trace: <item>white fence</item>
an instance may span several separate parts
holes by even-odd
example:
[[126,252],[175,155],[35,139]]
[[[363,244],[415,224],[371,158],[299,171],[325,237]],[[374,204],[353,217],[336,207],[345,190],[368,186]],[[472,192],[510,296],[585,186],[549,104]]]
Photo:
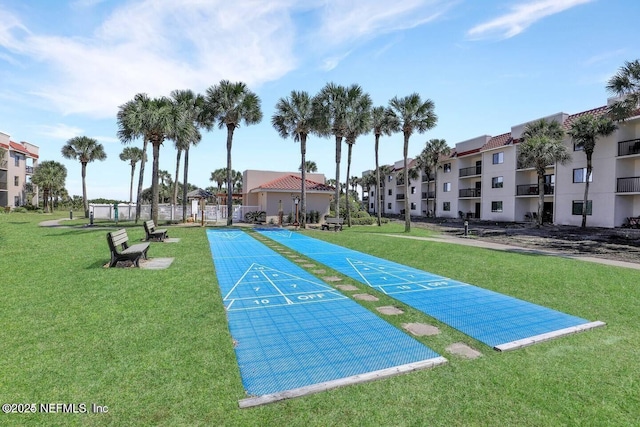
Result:
[[[162,204],[158,204],[158,220],[173,221],[182,221],[182,205]],[[205,222],[226,222],[227,216],[227,205],[205,205],[204,210],[204,218]],[[113,204],[90,204],[89,209],[95,219],[104,219],[115,220],[115,208]],[[118,214],[118,220],[122,221],[131,220],[135,220],[136,210],[136,204],[120,204],[117,206]],[[249,206],[233,205],[232,221],[237,222],[244,222],[244,217],[247,212],[259,210],[258,206]],[[186,217],[198,221],[202,221],[202,214],[200,205],[192,211],[192,205],[187,203],[186,210]],[[140,218],[143,220],[151,219],[151,205],[141,205],[141,213]]]

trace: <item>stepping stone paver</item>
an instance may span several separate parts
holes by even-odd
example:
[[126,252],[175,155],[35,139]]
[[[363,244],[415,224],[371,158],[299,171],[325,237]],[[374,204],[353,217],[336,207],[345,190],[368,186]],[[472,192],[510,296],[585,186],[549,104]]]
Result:
[[402,327],[416,336],[427,336],[436,335],[440,333],[439,329],[436,327],[431,325],[420,323],[402,323]]
[[377,301],[380,299],[370,294],[353,294],[353,297],[356,299],[366,301]]
[[312,270],[312,273],[317,274],[322,274],[326,272],[326,270],[322,269],[315,269],[317,270]]
[[404,312],[396,307],[392,306],[381,306],[383,307],[378,307],[376,308],[380,313],[388,315],[396,315],[403,314]]
[[307,268],[311,268],[315,267],[315,264],[302,264],[303,267]]
[[355,286],[351,285],[336,285],[337,288],[344,291],[352,291],[357,290],[359,289]]
[[459,355],[466,358],[470,359],[474,359],[482,356],[482,353],[474,349],[463,343],[460,342],[449,345],[445,350],[453,354]]
[[326,276],[322,278],[322,279],[329,282],[334,282],[341,281],[342,279],[336,276]]

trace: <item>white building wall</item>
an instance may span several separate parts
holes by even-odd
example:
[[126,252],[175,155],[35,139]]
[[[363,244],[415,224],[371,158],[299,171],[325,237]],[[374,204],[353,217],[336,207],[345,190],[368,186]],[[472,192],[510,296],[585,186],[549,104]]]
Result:
[[[490,221],[514,221],[516,209],[515,205],[516,183],[515,171],[517,166],[516,151],[514,146],[510,145],[486,151],[482,153],[482,207],[481,218]],[[502,188],[492,188],[493,178],[502,177]],[[503,163],[493,164],[493,154],[502,153]],[[494,212],[492,208],[494,202],[502,202],[502,212],[498,211]]]

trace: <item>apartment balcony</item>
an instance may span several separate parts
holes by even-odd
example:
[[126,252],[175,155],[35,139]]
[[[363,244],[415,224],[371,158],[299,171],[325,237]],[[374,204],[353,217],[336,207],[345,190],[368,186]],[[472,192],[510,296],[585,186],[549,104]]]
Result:
[[6,190],[8,189],[7,184],[7,182],[1,182],[0,180],[0,190]]
[[477,188],[470,188],[468,189],[460,189],[459,192],[459,197],[462,198],[477,198],[481,196],[481,189]]
[[433,178],[427,175],[422,175],[421,180],[422,184],[423,183],[429,182],[433,180]]
[[396,194],[396,199],[397,201],[402,200],[406,199],[405,198],[405,195],[401,193],[402,194]]
[[617,190],[616,188],[617,193],[640,193],[640,177],[627,177],[623,178],[618,178],[617,181]]
[[[535,196],[539,195],[539,188],[538,184],[529,184],[525,185],[518,185],[516,195],[519,196]],[[550,184],[544,184],[544,195],[554,195],[554,185]]]
[[473,167],[461,168],[459,171],[459,176],[460,178],[479,175],[482,173],[482,167],[480,166],[471,166]]
[[618,156],[623,156],[636,155],[640,154],[640,138],[636,139],[623,141],[618,142]]
[[422,199],[433,199],[435,196],[435,191],[431,191],[427,192],[422,192]]
[[362,199],[363,202],[368,202],[369,198],[368,196],[363,196]]
[[33,166],[25,166],[25,172],[28,174],[33,174],[34,168]]

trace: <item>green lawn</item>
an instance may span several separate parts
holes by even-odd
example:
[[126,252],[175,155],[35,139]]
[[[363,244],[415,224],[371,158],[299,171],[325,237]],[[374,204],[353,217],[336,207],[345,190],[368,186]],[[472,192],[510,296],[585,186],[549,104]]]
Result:
[[[204,229],[197,227],[170,227],[169,236],[181,238],[179,243],[151,243],[150,257],[175,257],[169,270],[103,269],[109,258],[104,228],[41,228],[37,223],[56,216],[0,213],[0,243],[2,296],[0,310],[0,403],[91,403],[108,406],[107,414],[0,414],[0,425],[274,425],[278,426],[381,425],[637,425],[640,415],[640,327],[640,272],[554,257],[518,254],[384,236],[377,227],[353,227],[340,233],[309,231],[312,236],[523,299],[592,320],[603,320],[608,326],[502,354],[405,306],[406,314],[388,319],[395,324],[419,321],[440,325],[442,334],[420,340],[449,359],[448,365],[250,409],[238,410],[238,400],[245,398]],[[445,353],[445,346],[462,340],[484,353],[480,359],[468,360]],[[131,240],[143,238],[143,227],[126,224]],[[395,302],[380,295],[381,302],[362,304],[368,308]],[[384,232],[399,233],[398,225],[384,226]],[[415,235],[428,235],[429,231],[417,230]]]

